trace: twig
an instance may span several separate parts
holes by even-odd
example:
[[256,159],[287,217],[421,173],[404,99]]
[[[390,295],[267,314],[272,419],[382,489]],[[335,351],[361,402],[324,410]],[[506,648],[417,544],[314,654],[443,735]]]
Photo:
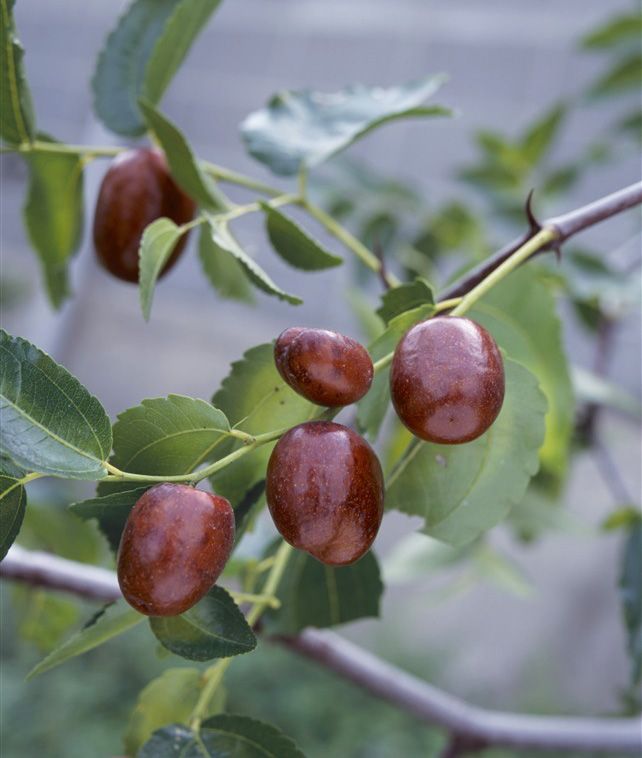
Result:
[[[402,709],[449,731],[458,752],[490,745],[523,749],[573,751],[606,751],[637,754],[642,750],[642,736],[639,719],[605,719],[542,717],[505,713],[478,708],[431,685],[386,662],[331,632],[308,629],[296,637],[274,637],[270,639],[320,663],[363,688]],[[0,575],[105,601],[117,599],[120,593],[114,573],[51,555],[31,552],[14,545],[0,566]]]

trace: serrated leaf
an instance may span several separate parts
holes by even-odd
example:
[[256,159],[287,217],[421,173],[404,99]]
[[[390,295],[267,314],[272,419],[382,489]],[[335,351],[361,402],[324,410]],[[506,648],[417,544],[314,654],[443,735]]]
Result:
[[386,507],[425,518],[423,532],[454,546],[464,545],[505,518],[513,505],[521,500],[531,478],[538,470],[538,451],[544,439],[544,418],[546,402],[535,377],[525,367],[505,357],[506,393],[503,407],[497,419],[488,431],[476,440],[462,445],[439,445],[414,440],[388,480]]
[[411,282],[404,283],[385,292],[382,296],[382,305],[375,311],[387,326],[391,320],[405,312],[426,305],[434,305],[434,292],[431,284],[420,276]]
[[232,598],[222,587],[214,586],[204,598],[189,610],[179,616],[171,617],[150,617],[150,627],[161,644],[175,654],[193,661],[202,661],[233,656],[249,652],[256,647],[256,639],[245,618]]
[[136,100],[143,95],[154,104],[158,103],[197,35],[211,14],[219,4],[221,0],[134,0],[109,35],[99,55],[92,81],[95,112],[109,129],[121,135],[136,136],[144,134],[146,128]]
[[224,298],[250,303],[254,303],[254,297],[246,275],[241,265],[234,256],[214,243],[209,225],[203,225],[200,230],[198,251],[203,270],[213,288]]
[[628,649],[631,662],[631,685],[638,685],[642,677],[642,522],[638,521],[631,529],[624,546],[619,579],[619,586],[622,609],[628,640]]
[[102,406],[75,377],[36,347],[20,337],[11,337],[4,330],[0,330],[0,453],[4,453],[20,466],[29,471],[75,479],[96,480],[103,478],[106,474],[103,464],[109,454],[112,440],[110,422]]
[[17,536],[23,521],[27,501],[25,488],[21,480],[26,472],[21,469],[5,457],[0,457],[0,561],[4,558]]
[[308,626],[320,628],[334,626],[367,617],[378,617],[380,612],[380,600],[383,593],[383,586],[377,561],[371,550],[355,563],[340,567],[326,566],[305,552],[297,550],[289,561],[286,571],[280,582],[277,594],[282,603],[281,609],[267,611],[263,617],[265,628],[271,634],[296,634]]
[[130,512],[137,501],[150,486],[145,486],[121,492],[116,492],[109,495],[100,496],[71,504],[69,508],[76,516],[85,521],[96,519],[100,530],[104,534],[113,552],[117,552],[124,527]]
[[[24,155],[29,169],[29,184],[23,212],[26,229],[31,243],[38,254],[43,271],[48,295],[53,306],[58,308],[70,294],[67,273],[68,261],[77,250],[82,239],[84,214],[83,195],[84,157],[78,154],[33,151]],[[43,142],[54,143],[58,142],[44,134],[38,134],[38,139]]]
[[227,210],[227,204],[221,196],[213,180],[204,173],[191,147],[182,133],[168,118],[161,113],[148,101],[141,98],[138,102],[144,118],[151,131],[155,134],[166,156],[171,173],[182,189],[203,207],[212,210]]
[[623,42],[631,42],[639,47],[639,41],[642,34],[642,15],[638,14],[623,15],[609,20],[608,22],[590,33],[583,38],[581,44],[584,49],[590,49],[601,50],[610,48]]
[[342,258],[329,252],[315,239],[306,232],[295,222],[280,211],[264,202],[259,202],[266,216],[266,228],[271,243],[274,249],[287,263],[296,268],[309,271],[323,270],[339,265],[343,262]]
[[243,249],[225,223],[217,220],[215,216],[210,216],[209,221],[213,243],[219,249],[219,253],[225,252],[233,256],[240,265],[250,282],[267,294],[272,295],[292,305],[300,305],[303,301],[297,296],[287,293],[276,285],[267,274]]
[[6,143],[18,145],[32,141],[34,136],[34,118],[32,101],[24,72],[23,59],[24,51],[17,36],[13,13],[15,0],[0,0],[1,15],[0,20],[0,136]]
[[639,91],[642,84],[642,54],[637,52],[617,61],[607,72],[589,87],[587,94],[590,99],[597,99],[632,90]]
[[139,295],[144,318],[149,319],[153,297],[155,284],[164,266],[178,241],[185,231],[171,220],[163,217],[158,219],[146,227],[142,236],[139,249]]
[[310,90],[288,91],[276,94],[264,109],[250,114],[241,125],[241,132],[249,153],[258,160],[264,163],[276,174],[291,175],[325,161],[380,125],[398,118],[437,116],[450,116],[451,110],[438,106],[422,106],[423,102],[437,91],[445,80],[443,76],[436,75],[389,88],[354,85],[332,94]]
[[138,758],[189,758],[306,758],[294,742],[275,727],[248,717],[231,714],[225,714],[212,717],[204,721],[197,736],[187,727],[177,724],[168,726],[156,731],[140,752]]
[[27,676],[28,680],[74,657],[91,650],[134,626],[146,617],[135,611],[122,600],[105,607],[89,619],[85,626],[33,668]]
[[558,104],[552,108],[533,124],[528,129],[521,142],[522,153],[529,165],[537,166],[549,150],[557,136],[562,125],[567,112],[565,104]]

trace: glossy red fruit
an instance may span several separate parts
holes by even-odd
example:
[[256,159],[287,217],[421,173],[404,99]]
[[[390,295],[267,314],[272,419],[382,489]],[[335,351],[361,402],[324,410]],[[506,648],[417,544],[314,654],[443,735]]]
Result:
[[118,551],[118,580],[125,599],[139,612],[151,616],[174,616],[182,613],[194,605],[206,594],[222,572],[233,548],[235,529],[233,509],[227,500],[183,484],[163,483],[148,489],[135,504],[127,520]]
[[410,328],[397,346],[391,367],[390,384],[392,402],[400,419],[413,434],[425,440],[443,444],[457,444],[471,441],[485,432],[497,418],[504,400],[505,381],[502,357],[494,340],[486,330],[474,321],[464,318],[444,316],[427,320]]
[[286,541],[328,565],[339,566],[353,563],[366,553],[375,539],[383,516],[384,488],[382,470],[375,452],[363,438],[349,428],[332,422],[314,421],[301,424],[288,431],[275,446],[268,464],[266,488],[267,503],[277,529]]
[[369,391],[373,377],[373,364],[367,350],[356,340],[329,330],[313,328],[292,327],[284,331],[276,340],[274,354],[276,367],[284,380],[291,388],[311,402],[322,406],[337,407],[355,403]]
[[[161,217],[167,217],[179,225],[189,222],[193,218],[196,206],[193,200],[178,186],[170,175],[164,155],[158,150],[145,148],[126,151],[116,157],[105,175],[101,185],[96,206],[93,231],[94,244],[99,261],[110,273],[125,281],[138,282],[139,269],[138,252],[141,237],[146,226]],[[186,233],[179,240],[161,272],[161,276],[169,270],[179,257],[187,241]]]

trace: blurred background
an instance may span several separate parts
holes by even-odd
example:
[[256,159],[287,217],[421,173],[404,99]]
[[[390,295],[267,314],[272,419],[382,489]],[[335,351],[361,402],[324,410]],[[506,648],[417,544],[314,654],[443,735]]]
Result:
[[[162,108],[186,134],[200,157],[288,189],[245,153],[238,131],[239,122],[279,90],[307,87],[330,92],[352,82],[387,86],[443,70],[451,78],[433,100],[458,110],[457,120],[411,120],[384,127],[332,162],[312,180],[315,196],[369,244],[399,251],[396,269],[422,272],[441,286],[462,258],[448,258],[465,246],[471,259],[482,257],[524,231],[516,212],[533,186],[540,216],[560,214],[640,179],[639,126],[629,118],[641,102],[631,69],[631,37],[608,46],[585,41],[614,18],[640,9],[628,0],[542,0],[537,3],[488,0],[225,0],[196,44],[162,102]],[[614,493],[587,448],[575,456],[561,511],[549,518],[540,539],[525,544],[503,527],[492,532],[490,558],[462,569],[434,548],[420,580],[414,577],[396,543],[416,525],[401,514],[387,514],[376,548],[390,582],[380,621],[357,622],[342,629],[346,635],[419,676],[485,707],[542,713],[605,714],[620,712],[630,677],[617,588],[622,535],[599,530],[616,505],[640,502],[640,420],[605,410],[600,419],[601,438],[618,466],[619,492]],[[292,325],[324,326],[367,340],[374,326],[365,313],[376,304],[380,289],[354,264],[308,276],[288,268],[269,250],[260,219],[248,218],[238,225],[239,237],[280,286],[305,298],[299,309],[259,294],[256,307],[221,299],[207,284],[193,246],[157,288],[150,323],[143,322],[136,288],[115,280],[97,266],[89,237],[96,192],[108,162],[98,159],[87,168],[85,241],[71,269],[75,297],[57,313],[48,305],[21,218],[27,171],[18,155],[2,155],[2,326],[33,342],[71,370],[103,403],[113,420],[123,409],[171,392],[210,399],[234,359]],[[177,659],[159,659],[150,635],[140,629],[26,685],[24,675],[53,642],[90,615],[89,604],[2,584],[2,755],[116,756],[121,750],[122,727],[141,687]],[[258,653],[232,666],[227,684],[230,709],[271,720],[293,735],[310,758],[434,755],[443,736],[289,654],[264,644]],[[117,144],[92,115],[90,81],[97,51],[125,5],[119,2],[21,0],[14,11],[39,123],[60,141],[84,144]],[[631,213],[593,228],[577,241],[603,259],[606,269],[582,278],[593,300],[613,272],[630,283],[605,305],[619,326],[601,337],[609,343],[609,375],[624,393],[619,402],[635,412],[641,397],[639,312],[628,308],[639,296],[639,214]],[[33,490],[36,505],[23,530],[22,544],[110,565],[105,547],[92,528],[63,513],[64,505],[87,494],[82,485],[55,488],[50,481]],[[591,372],[596,366],[596,313],[562,302],[566,347],[573,364]],[[514,149],[532,124],[560,104],[565,108],[536,169],[523,163]],[[340,244],[305,222],[330,250],[346,256]],[[232,189],[234,200],[252,196]]]

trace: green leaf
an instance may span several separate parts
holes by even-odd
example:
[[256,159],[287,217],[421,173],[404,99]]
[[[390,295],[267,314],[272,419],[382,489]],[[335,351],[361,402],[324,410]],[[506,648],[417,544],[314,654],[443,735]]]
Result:
[[292,305],[300,305],[303,301],[297,296],[287,293],[276,285],[262,268],[243,250],[225,222],[217,220],[215,216],[209,216],[209,221],[213,244],[218,248],[219,254],[227,253],[235,258],[252,284],[267,294],[274,296]]
[[130,512],[137,501],[149,487],[150,485],[97,497],[71,504],[69,508],[77,517],[85,521],[96,519],[100,530],[107,539],[112,550],[117,553],[120,542],[121,536]]
[[149,319],[153,297],[155,284],[164,266],[178,241],[185,231],[171,220],[163,217],[158,219],[146,227],[142,236],[139,249],[139,295],[144,318]]
[[309,90],[287,91],[276,94],[264,109],[250,114],[241,125],[242,136],[251,155],[268,166],[275,174],[292,175],[323,162],[380,125],[399,118],[453,115],[449,109],[438,106],[421,106],[423,102],[437,91],[445,80],[441,74],[406,83],[397,87],[385,88],[354,85],[332,94]]
[[309,271],[322,270],[342,264],[343,259],[327,251],[320,243],[301,228],[298,224],[275,208],[264,202],[259,202],[266,216],[266,227],[269,238],[274,249],[287,263],[296,268]]
[[337,567],[326,566],[305,552],[297,550],[289,561],[288,566],[279,586],[277,595],[283,604],[279,610],[270,610],[263,616],[265,628],[272,634],[296,634],[308,626],[320,628],[334,626],[367,617],[378,617],[380,612],[380,601],[383,591],[379,567],[373,552],[369,551],[358,561],[347,566]]
[[638,46],[642,31],[642,15],[638,14],[622,15],[611,19],[605,24],[592,31],[582,39],[581,44],[584,49],[602,50],[610,48],[625,42],[631,42]]
[[212,210],[227,210],[227,204],[220,194],[213,179],[206,175],[182,132],[165,116],[158,111],[150,102],[144,99],[139,99],[139,105],[147,124],[158,140],[166,156],[172,175],[185,192],[198,202],[202,207]]
[[4,558],[17,536],[23,521],[27,501],[25,488],[21,481],[26,473],[5,457],[0,457],[0,561]]
[[27,676],[27,680],[98,646],[142,621],[145,617],[134,610],[123,601],[119,601],[105,607],[89,619],[85,626],[33,668]]
[[463,547],[455,548],[420,533],[411,533],[402,539],[396,542],[391,551],[387,554],[382,566],[385,585],[393,583],[402,583],[422,579],[431,574],[453,568],[470,558],[477,548],[476,543],[469,543]]
[[619,586],[623,616],[628,637],[628,649],[631,662],[631,680],[633,685],[638,685],[642,677],[642,522],[638,521],[631,529],[625,543],[620,571]]
[[7,455],[20,466],[29,471],[75,479],[97,480],[107,475],[103,465],[109,454],[112,440],[110,422],[101,404],[65,369],[40,350],[20,337],[12,337],[0,329],[0,428],[0,452]]
[[98,58],[92,81],[95,112],[110,130],[122,135],[137,136],[144,134],[146,126],[136,102],[140,96],[146,97],[152,104],[157,104],[202,27],[221,0],[134,0],[110,34]]
[[226,714],[215,716],[203,722],[197,736],[190,728],[178,724],[170,725],[155,732],[139,753],[138,758],[189,758],[306,758],[294,742],[274,726],[243,716]]
[[221,587],[213,586],[207,595],[198,603],[180,616],[170,617],[150,617],[151,629],[161,644],[175,654],[193,661],[205,661],[215,658],[224,658],[249,652],[256,647],[256,639],[245,618],[230,595]]
[[568,109],[564,104],[558,104],[552,108],[533,124],[529,128],[523,137],[521,145],[523,154],[530,166],[537,166],[549,151],[559,133]]
[[376,312],[387,326],[392,319],[407,311],[426,305],[434,305],[434,292],[431,285],[423,278],[417,277],[414,281],[402,284],[385,292],[382,296],[382,304]]
[[454,546],[463,545],[497,524],[507,516],[511,507],[523,498],[530,479],[538,469],[538,451],[544,438],[544,418],[546,403],[535,378],[526,368],[509,359],[505,359],[506,379],[506,394],[503,407],[496,421],[486,433],[472,442],[460,445],[437,445],[414,440],[389,478],[386,499],[386,507],[422,517],[426,520],[423,532]]
[[234,256],[214,243],[209,225],[203,225],[200,230],[199,241],[199,256],[203,270],[212,286],[224,298],[250,303],[255,301],[246,275],[241,265]]
[[[29,186],[23,212],[25,224],[31,244],[37,252],[43,269],[47,291],[52,305],[57,309],[70,294],[67,277],[67,262],[77,250],[82,239],[84,214],[83,195],[84,158],[78,154],[60,154],[34,150],[24,156],[29,168]],[[38,139],[43,142],[54,143],[58,142],[44,134],[38,134]]]
[[[205,683],[200,670],[196,668],[181,667],[168,669],[146,686],[140,693],[136,705],[131,714],[124,738],[125,751],[131,756],[138,755],[140,749],[156,729],[175,722],[187,723]],[[212,700],[205,716],[212,716],[220,711],[222,703]]]
[[642,55],[638,52],[617,61],[607,72],[589,87],[587,94],[592,100],[619,94],[626,91],[633,90],[639,91],[642,84]]
[[555,310],[555,301],[548,288],[540,281],[537,271],[532,267],[522,267],[483,298],[468,315],[485,327],[510,357],[522,363],[535,374],[548,401],[549,408],[546,420],[546,437],[540,453],[541,465],[557,479],[561,479],[565,473],[574,421],[574,402],[571,381],[562,342],[561,325]]
[[23,144],[33,140],[35,130],[33,108],[30,93],[24,72],[23,59],[24,51],[18,39],[13,16],[14,0],[0,0],[1,18],[0,39],[0,137],[8,144]]

